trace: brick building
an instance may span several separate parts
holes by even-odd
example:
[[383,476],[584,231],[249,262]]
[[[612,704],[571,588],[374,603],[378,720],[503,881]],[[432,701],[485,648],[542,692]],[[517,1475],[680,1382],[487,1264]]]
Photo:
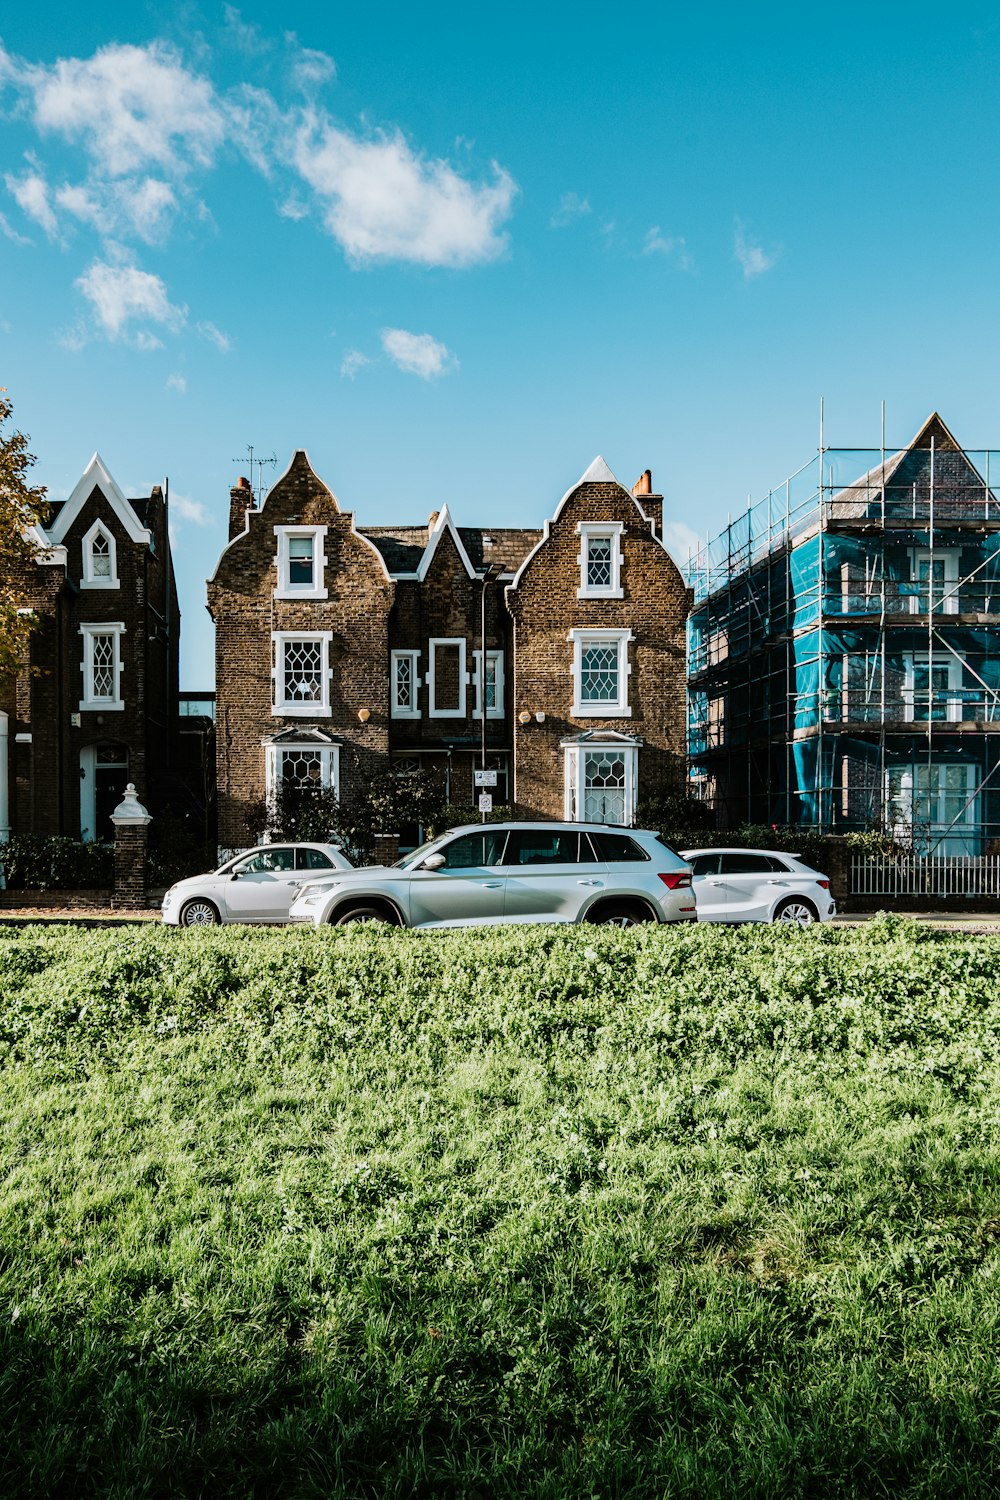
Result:
[[662,541],[662,497],[653,494],[648,471],[630,494],[599,458],[565,496],[542,530],[458,527],[446,506],[423,526],[358,527],[299,451],[259,508],[245,479],[230,492],[230,541],[208,586],[208,607],[217,627],[217,757],[220,843],[229,849],[253,843],[262,831],[265,802],[283,780],[321,780],[347,807],[372,776],[391,767],[439,769],[452,804],[474,802],[474,770],[485,763],[498,774],[494,801],[514,803],[519,815],[630,822],[639,794],[681,790],[684,775],[685,691],[684,630],[690,596]]
[[18,580],[24,609],[37,617],[17,677],[0,680],[0,840],[12,833],[57,834],[89,841],[113,836],[109,817],[131,779],[151,811],[158,812],[171,788],[171,755],[176,717],[179,616],[168,534],[166,497],[158,486],[142,499],[127,499],[96,453],[67,501],[51,506],[48,522],[35,536],[42,550]]

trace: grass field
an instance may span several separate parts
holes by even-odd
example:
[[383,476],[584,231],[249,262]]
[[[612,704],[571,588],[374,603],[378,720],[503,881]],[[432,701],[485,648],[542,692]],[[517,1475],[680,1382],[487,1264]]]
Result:
[[997,1422],[1000,1405],[1000,938],[945,935],[883,919],[856,930],[521,928],[433,935],[355,927],[321,932],[0,930],[0,1496],[475,1497],[986,1497],[1000,1493]]

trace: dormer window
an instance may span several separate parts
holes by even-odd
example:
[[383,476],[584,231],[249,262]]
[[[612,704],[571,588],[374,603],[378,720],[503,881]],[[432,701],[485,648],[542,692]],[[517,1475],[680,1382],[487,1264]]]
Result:
[[582,542],[578,559],[581,571],[581,579],[578,598],[622,598],[621,577],[621,523],[580,523],[577,527]]
[[81,587],[85,589],[118,589],[121,585],[117,575],[116,554],[116,544],[113,535],[99,522],[95,522],[83,538]]
[[324,554],[327,527],[274,527],[278,545],[277,556],[277,585],[275,598],[325,600],[329,594],[324,584],[326,558]]

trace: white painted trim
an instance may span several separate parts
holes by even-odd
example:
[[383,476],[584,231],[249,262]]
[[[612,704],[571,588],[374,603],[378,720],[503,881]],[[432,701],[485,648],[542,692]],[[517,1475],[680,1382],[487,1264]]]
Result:
[[[113,533],[98,519],[92,525],[82,539],[81,545],[82,555],[82,568],[80,582],[81,589],[90,590],[117,590],[121,587],[117,564],[117,544]],[[93,570],[93,544],[98,534],[102,535],[109,543],[109,553],[110,575],[106,577],[96,575]]]
[[[579,627],[570,630],[567,637],[573,646],[573,663],[571,669],[573,684],[573,703],[570,714],[574,718],[623,718],[633,716],[628,700],[629,679],[632,669],[628,659],[628,646],[634,639],[631,629],[596,629]],[[618,697],[614,703],[597,703],[583,702],[581,698],[582,676],[582,656],[585,643],[616,643],[618,650]]]
[[[429,692],[429,716],[435,718],[465,718],[467,714],[467,695],[466,691],[469,680],[466,663],[466,640],[461,638],[430,638],[428,645],[428,655],[429,659],[427,681]],[[459,648],[459,657],[458,680],[460,704],[456,709],[439,709],[436,705],[435,660],[436,646],[444,645]]]
[[[289,600],[324,600],[328,598],[328,590],[325,585],[325,571],[328,561],[325,551],[327,533],[329,528],[325,525],[305,526],[287,525],[273,527],[278,544],[276,563],[278,582],[273,594],[276,599]],[[313,583],[307,587],[294,586],[289,579],[290,555],[290,540],[299,537],[310,537],[313,543]]]
[[[390,714],[393,719],[413,720],[421,718],[420,697],[422,682],[419,669],[421,651],[412,649],[391,650],[390,659]],[[402,707],[398,704],[397,690],[397,664],[402,659],[408,659],[411,664],[411,684],[412,702],[410,708]]]
[[133,508],[111,475],[99,454],[95,452],[84,473],[48,530],[49,540],[61,543],[95,488],[99,488],[132,540],[137,543],[150,545],[153,533],[141,525]]
[[[580,586],[577,591],[577,598],[596,599],[620,599],[624,596],[621,584],[622,556],[622,534],[625,525],[621,522],[579,522],[576,528],[581,540],[577,559],[580,569]],[[592,586],[588,584],[587,575],[589,542],[593,539],[609,539],[611,543],[611,583],[606,586]]]
[[473,579],[478,576],[457,529],[452,520],[449,508],[446,503],[440,511],[430,531],[427,543],[416,572],[416,581],[423,582],[436,552],[441,537],[445,530],[450,532],[468,576]]
[[[505,695],[504,654],[502,650],[487,649],[487,662],[495,662],[495,707],[487,710],[487,720],[501,720],[505,713]],[[480,720],[482,716],[481,681],[481,650],[477,649],[471,653],[473,664],[471,676],[474,698],[473,715]]]
[[946,690],[945,715],[940,719],[934,719],[933,686],[929,686],[930,702],[921,695],[921,701],[917,701],[915,678],[917,667],[931,668],[931,653],[927,651],[911,651],[904,653],[904,676],[903,697],[905,720],[921,724],[928,723],[961,722],[963,718],[962,681],[962,662],[957,657],[943,650],[933,653],[934,667],[948,666],[948,685]]
[[317,755],[321,764],[321,784],[324,789],[332,789],[338,800],[340,793],[339,758],[340,744],[319,744],[314,741],[305,739],[300,742],[283,741],[279,744],[269,743],[265,746],[265,792],[268,802],[273,801],[277,789],[279,758],[287,751],[305,751]]
[[623,743],[619,739],[618,743],[580,743],[564,744],[564,817],[566,821],[589,822],[594,820],[585,816],[585,782],[586,756],[593,754],[617,753],[622,755],[625,771],[624,802],[624,824],[634,826],[638,796],[638,754],[640,746],[637,742]]
[[[332,631],[289,631],[272,631],[272,717],[306,717],[311,718],[330,717],[330,683],[332,674],[329,662]],[[289,702],[279,701],[279,688],[283,693],[285,670],[284,661],[286,644],[294,641],[321,642],[320,683],[323,697],[320,702]]]
[[[83,638],[83,650],[80,668],[83,679],[83,694],[78,706],[80,711],[94,711],[103,712],[124,710],[125,705],[122,698],[121,679],[123,668],[121,648],[121,638],[126,632],[125,622],[110,622],[103,621],[86,623],[79,626],[79,633]],[[116,696],[114,700],[93,698],[93,638],[98,635],[111,635],[113,639],[113,670],[115,678]]]

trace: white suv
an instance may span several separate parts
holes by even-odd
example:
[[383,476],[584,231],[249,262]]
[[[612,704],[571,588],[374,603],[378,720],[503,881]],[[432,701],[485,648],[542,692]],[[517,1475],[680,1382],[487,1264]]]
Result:
[[828,878],[792,855],[777,851],[742,848],[712,848],[685,851],[683,857],[691,863],[699,920],[719,922],[780,922],[804,925],[832,920],[837,911]]
[[592,922],[630,926],[639,922],[691,921],[697,918],[689,865],[654,832],[588,824],[511,822],[461,827],[426,843],[390,866],[360,869],[312,879],[302,887],[289,912],[289,921],[315,924],[379,921],[416,928],[483,925],[499,923]]

